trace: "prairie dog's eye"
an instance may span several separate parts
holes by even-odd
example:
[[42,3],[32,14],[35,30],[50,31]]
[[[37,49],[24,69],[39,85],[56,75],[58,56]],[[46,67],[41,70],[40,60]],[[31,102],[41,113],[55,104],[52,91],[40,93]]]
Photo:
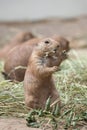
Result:
[[51,42],[47,40],[46,39],[45,43],[48,44]]
[[57,45],[57,48],[61,47],[59,46],[61,45]]

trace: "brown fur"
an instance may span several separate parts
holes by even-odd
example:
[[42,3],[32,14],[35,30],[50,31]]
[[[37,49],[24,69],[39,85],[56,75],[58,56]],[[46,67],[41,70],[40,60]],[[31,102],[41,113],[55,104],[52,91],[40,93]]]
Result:
[[[60,106],[60,101],[59,95],[56,89],[52,78],[52,74],[58,70],[58,66],[54,65],[53,66],[49,64],[53,61],[52,60],[51,58],[54,58],[55,54],[59,52],[60,48],[60,43],[59,43],[52,39],[48,38],[49,39],[45,39],[39,43],[38,43],[37,47],[34,48],[34,52],[33,50],[31,57],[30,55],[29,63],[25,74],[24,82],[25,98],[25,102],[28,108],[44,108],[46,101],[50,96],[51,98],[51,103],[55,101],[57,99],[59,99],[58,105],[59,104]],[[46,41],[49,41],[49,43],[46,43]]]
[[[28,61],[29,58],[34,48],[37,44],[37,43],[41,41],[43,39],[39,39],[38,38],[30,40],[26,42],[25,43],[25,44],[20,45],[13,48],[9,53],[6,58],[5,65],[4,64],[5,75],[6,73],[8,77],[14,80],[21,81],[23,81],[25,73],[25,70],[27,69],[24,69],[20,68],[15,70],[16,67],[19,66],[27,67]],[[69,42],[65,39],[61,37],[57,37],[59,36],[55,37],[53,35],[54,41],[56,38],[56,41],[60,43],[60,55],[59,52],[56,54],[57,59],[53,61],[53,58],[51,64],[56,64],[56,65],[61,63],[63,60],[67,58],[65,54],[63,52],[64,50],[68,51],[69,49]]]
[[62,49],[67,51],[67,53],[70,49],[69,42],[66,38],[59,36],[55,35],[51,37],[57,41],[57,42],[61,43],[61,47]]
[[19,33],[12,39],[10,43],[6,45],[2,48],[1,47],[0,54],[0,59],[5,59],[9,51],[16,46],[21,44],[33,38],[35,38],[35,36],[30,32],[22,32],[20,33]]

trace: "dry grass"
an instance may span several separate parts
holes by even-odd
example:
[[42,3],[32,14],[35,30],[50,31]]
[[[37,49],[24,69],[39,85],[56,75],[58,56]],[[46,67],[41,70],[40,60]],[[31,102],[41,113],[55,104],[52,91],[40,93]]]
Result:
[[[86,124],[87,125],[87,86],[87,58],[80,58],[82,59],[76,58],[78,59],[69,60],[65,61],[61,66],[62,69],[54,75],[55,79],[55,82],[60,94],[61,99],[63,103],[63,107],[61,109],[61,113],[58,117],[55,118],[57,122],[57,124],[62,124],[63,127],[67,129],[73,127],[73,128],[77,127],[77,124],[82,125]],[[0,73],[0,116],[9,116],[22,117],[26,117],[26,116],[28,112],[24,104],[24,98],[23,83],[15,83],[4,80],[4,79]],[[4,70],[3,69],[3,62],[0,62],[0,71]],[[48,122],[50,122],[49,120],[48,118]],[[43,119],[45,119],[44,116]]]

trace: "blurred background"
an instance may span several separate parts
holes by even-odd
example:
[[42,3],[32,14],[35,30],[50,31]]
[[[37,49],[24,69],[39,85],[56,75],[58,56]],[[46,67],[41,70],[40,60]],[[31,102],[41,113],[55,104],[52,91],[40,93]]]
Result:
[[22,31],[29,31],[39,37],[46,36],[50,36],[55,34],[67,37],[71,42],[71,47],[77,48],[81,47],[85,48],[87,45],[87,1],[85,0],[35,0],[0,0],[0,46],[2,46],[6,43],[7,43],[18,33]]
[[33,0],[0,0],[0,21],[12,21],[29,20],[36,20],[46,18],[52,17],[69,18],[87,14],[87,1],[85,0],[35,0],[37,1]]

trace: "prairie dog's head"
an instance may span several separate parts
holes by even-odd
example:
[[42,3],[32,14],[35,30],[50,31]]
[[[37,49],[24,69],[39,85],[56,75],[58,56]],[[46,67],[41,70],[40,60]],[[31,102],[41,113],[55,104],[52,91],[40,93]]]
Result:
[[19,42],[20,43],[25,42],[33,38],[35,38],[35,36],[30,32],[21,32],[17,34],[13,40],[14,41]]
[[40,54],[48,56],[55,55],[55,54],[58,50],[59,53],[60,49],[60,43],[51,38],[45,38],[43,39],[38,43],[36,49],[37,47],[37,49]]

